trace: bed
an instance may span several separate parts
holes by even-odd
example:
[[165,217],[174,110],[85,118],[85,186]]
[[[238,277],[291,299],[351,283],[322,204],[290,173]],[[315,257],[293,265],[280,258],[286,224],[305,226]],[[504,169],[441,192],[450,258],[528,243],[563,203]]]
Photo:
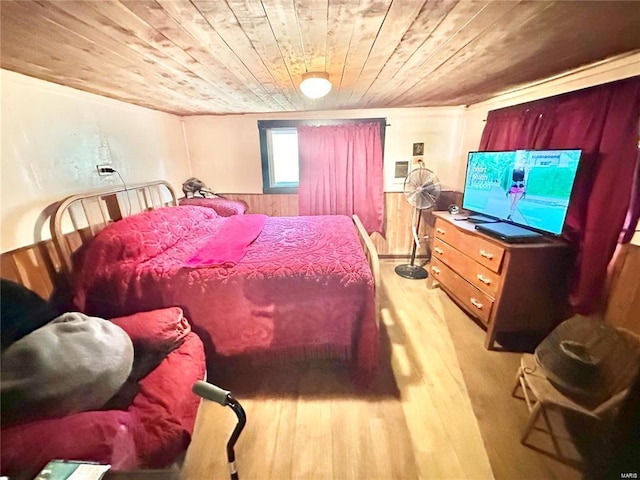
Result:
[[[74,307],[91,315],[110,317],[175,305],[181,307],[204,342],[210,373],[232,359],[252,363],[329,359],[345,361],[358,384],[369,384],[378,364],[379,312],[376,295],[379,278],[378,258],[374,247],[357,216],[270,217],[255,215],[220,217],[214,210],[200,206],[177,206],[175,193],[168,183],[160,181],[131,187],[71,196],[60,203],[52,218],[52,235],[72,287]],[[239,247],[242,255],[228,259],[215,257],[221,252],[237,252]],[[231,240],[249,235],[242,247],[235,246]],[[256,229],[254,239],[248,232]]]

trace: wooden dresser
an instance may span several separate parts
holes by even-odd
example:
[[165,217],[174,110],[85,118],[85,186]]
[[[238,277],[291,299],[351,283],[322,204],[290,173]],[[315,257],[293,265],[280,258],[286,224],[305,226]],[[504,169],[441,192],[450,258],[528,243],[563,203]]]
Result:
[[436,218],[432,246],[432,253],[428,284],[430,288],[438,284],[464,309],[487,328],[485,347],[491,350],[504,333],[516,333],[541,338],[567,316],[567,279],[573,256],[568,244],[559,240],[544,238],[534,243],[506,243],[488,236],[475,230],[475,225],[465,220],[458,221],[451,215],[445,212],[434,212]]

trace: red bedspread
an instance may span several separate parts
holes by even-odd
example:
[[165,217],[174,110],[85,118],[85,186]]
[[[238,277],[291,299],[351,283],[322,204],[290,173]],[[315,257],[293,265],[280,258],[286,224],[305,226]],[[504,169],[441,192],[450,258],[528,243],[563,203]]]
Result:
[[340,358],[352,360],[357,379],[363,383],[370,379],[377,364],[379,338],[375,315],[373,279],[352,221],[346,216],[268,217],[261,233],[249,247],[241,261],[233,267],[188,268],[186,262],[225,225],[226,218],[213,218],[201,207],[173,207],[130,217],[110,226],[98,235],[84,253],[75,288],[76,307],[90,314],[109,317],[174,305],[182,307],[198,333],[209,335],[214,351],[208,351],[208,356],[263,358]]

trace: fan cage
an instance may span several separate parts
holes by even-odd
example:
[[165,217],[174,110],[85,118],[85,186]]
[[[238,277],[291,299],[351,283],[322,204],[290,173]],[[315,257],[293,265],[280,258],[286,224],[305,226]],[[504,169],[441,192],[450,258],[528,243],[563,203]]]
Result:
[[424,167],[420,167],[411,171],[405,179],[404,186],[404,194],[407,202],[415,208],[422,210],[435,206],[441,192],[441,186],[438,177],[430,170]]

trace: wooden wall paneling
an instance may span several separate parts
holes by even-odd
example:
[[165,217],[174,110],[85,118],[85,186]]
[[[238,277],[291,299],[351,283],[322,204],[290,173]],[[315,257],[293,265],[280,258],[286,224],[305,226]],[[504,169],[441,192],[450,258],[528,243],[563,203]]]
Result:
[[[385,229],[384,236],[377,233],[372,234],[372,239],[380,256],[406,256],[410,254],[412,245],[411,223],[413,211],[411,207],[404,198],[404,194],[400,192],[385,192]],[[260,213],[272,216],[298,216],[298,194],[228,194],[224,193],[223,197],[234,200],[241,200],[247,203],[249,213]],[[422,221],[420,236],[422,237],[427,234],[429,220]],[[421,257],[426,255],[426,241],[418,253]]]
[[616,261],[607,301],[605,316],[606,321],[616,326],[628,329],[640,335],[640,273],[640,245],[627,244],[621,247]]
[[[372,237],[380,256],[394,256],[398,255],[405,256],[410,254],[413,240],[411,227],[413,218],[413,210],[410,204],[406,201],[403,192],[386,192],[384,196],[385,200],[385,218],[383,235],[375,233]],[[421,230],[419,234],[421,238],[425,233],[425,222],[421,222]],[[423,256],[426,252],[423,246],[417,254]]]
[[62,267],[52,241],[48,240],[0,254],[0,277],[21,284],[32,290],[45,299],[49,299],[56,288],[60,286],[58,273]]
[[[411,226],[412,222],[413,209],[406,200],[402,192],[385,192],[385,229],[384,236],[374,233],[372,237],[381,257],[404,256],[410,255],[413,245],[413,239]],[[428,245],[433,237],[432,231],[435,220],[430,210],[424,210],[422,216],[419,237],[421,241],[421,247],[417,252],[418,257],[429,257]],[[442,191],[433,211],[446,210],[450,204],[461,205],[462,193],[453,191]]]
[[272,216],[298,216],[298,194],[224,194],[222,196],[231,200],[238,200],[243,201],[248,205],[247,213],[257,213]]
[[[413,238],[411,229],[413,210],[406,200],[402,192],[384,192],[385,210],[384,235],[377,233],[372,234],[372,239],[380,256],[385,257],[406,257],[410,255],[413,243]],[[227,198],[234,200],[241,200],[247,203],[249,213],[260,213],[272,216],[298,216],[298,194],[221,194]],[[429,211],[425,211],[421,220],[420,237],[423,241],[417,255],[423,258],[428,256],[428,245],[434,221]],[[461,192],[443,191],[436,205],[435,210],[445,210],[452,203],[461,204]]]

